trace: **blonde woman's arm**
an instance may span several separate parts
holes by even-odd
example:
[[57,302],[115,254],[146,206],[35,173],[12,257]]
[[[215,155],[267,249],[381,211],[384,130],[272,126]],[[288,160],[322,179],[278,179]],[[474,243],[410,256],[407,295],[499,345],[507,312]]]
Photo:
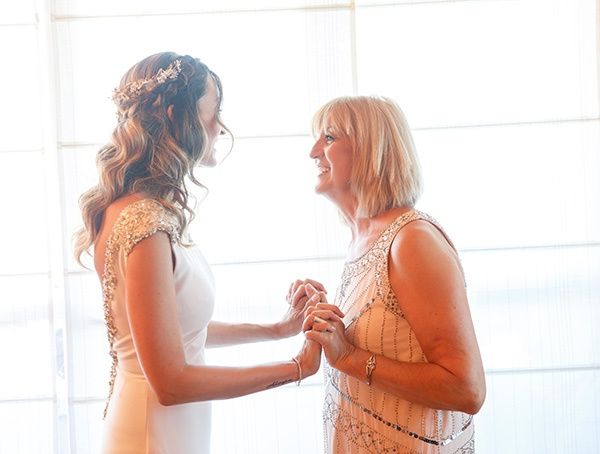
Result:
[[[417,220],[402,229],[393,242],[389,259],[389,278],[394,293],[401,296],[399,304],[423,351],[428,362],[401,362],[379,355],[374,355],[370,381],[372,386],[431,408],[460,411],[471,414],[477,413],[482,406],[485,396],[485,381],[482,363],[469,310],[463,276],[456,254],[443,237],[432,225]],[[344,334],[344,326],[339,316],[330,305],[318,305],[315,310],[309,309],[310,314],[305,321],[304,330],[315,329],[306,333],[306,337],[320,342],[330,364],[341,371],[367,382],[367,363],[373,354],[351,344]],[[337,329],[332,333],[324,331],[329,324]],[[324,319],[325,323],[315,323],[314,316]]]

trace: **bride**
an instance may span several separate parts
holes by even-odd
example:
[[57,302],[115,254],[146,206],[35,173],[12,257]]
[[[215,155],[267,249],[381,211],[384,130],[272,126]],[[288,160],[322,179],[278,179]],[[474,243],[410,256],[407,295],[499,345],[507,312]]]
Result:
[[94,265],[102,284],[104,311],[112,360],[108,401],[105,413],[104,453],[208,453],[210,444],[210,400],[241,396],[276,387],[313,375],[320,366],[320,345],[307,340],[298,355],[288,360],[248,367],[216,367],[205,364],[204,347],[278,339],[295,335],[300,331],[305,309],[317,303],[324,294],[322,284],[309,280],[293,282],[288,293],[288,310],[279,322],[271,325],[233,324],[211,321],[214,301],[214,282],[209,266],[186,232],[193,215],[184,178],[199,185],[192,172],[196,165],[212,166],[216,164],[214,144],[218,136],[227,131],[219,116],[223,89],[218,76],[197,58],[166,52],[149,56],[133,66],[124,76],[113,97],[118,109],[118,122],[110,142],[96,155],[100,182],[82,195],[80,202],[84,226],[76,236],[76,258],[93,247]]

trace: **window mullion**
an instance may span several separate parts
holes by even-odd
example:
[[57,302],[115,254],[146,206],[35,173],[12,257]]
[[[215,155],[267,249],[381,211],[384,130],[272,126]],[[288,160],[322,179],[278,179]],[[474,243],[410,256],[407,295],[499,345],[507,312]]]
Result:
[[39,52],[40,57],[39,66],[41,77],[41,102],[43,137],[43,154],[45,173],[45,189],[46,211],[48,230],[46,234],[48,239],[50,274],[49,302],[50,308],[50,345],[54,374],[54,453],[71,454],[71,430],[70,426],[68,349],[67,316],[63,251],[66,246],[63,223],[63,210],[61,201],[60,161],[58,156],[57,81],[58,73],[55,36],[52,19],[53,0],[36,0]]

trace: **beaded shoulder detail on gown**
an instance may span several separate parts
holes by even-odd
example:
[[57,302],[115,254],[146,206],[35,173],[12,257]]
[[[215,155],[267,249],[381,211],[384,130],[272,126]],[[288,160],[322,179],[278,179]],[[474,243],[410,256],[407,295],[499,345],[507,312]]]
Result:
[[179,241],[178,219],[158,202],[152,199],[141,199],[127,206],[121,211],[106,242],[104,270],[102,278],[103,307],[112,364],[110,375],[108,396],[104,412],[105,417],[114,387],[118,360],[114,345],[117,334],[112,312],[112,307],[114,291],[117,285],[117,274],[116,269],[118,256],[123,253],[126,258],[137,243],[159,231],[166,232],[169,236],[171,243],[176,245]]

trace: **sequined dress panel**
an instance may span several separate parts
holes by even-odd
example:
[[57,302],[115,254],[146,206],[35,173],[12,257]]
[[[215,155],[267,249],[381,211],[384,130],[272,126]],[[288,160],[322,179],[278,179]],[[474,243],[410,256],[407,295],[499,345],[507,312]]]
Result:
[[113,360],[113,370],[105,422],[103,454],[167,454],[208,453],[210,446],[210,432],[211,410],[209,402],[190,403],[166,407],[161,405],[144,375],[134,347],[125,305],[125,279],[128,255],[140,241],[160,231],[166,232],[170,236],[175,265],[174,274],[177,314],[187,364],[200,365],[205,363],[204,353],[208,324],[212,316],[214,304],[214,280],[210,269],[197,246],[182,246],[179,241],[176,218],[157,202],[150,199],[143,199],[129,205],[122,210],[107,241],[105,267],[103,278],[103,291],[105,315]]
[[[394,453],[399,454],[459,453],[464,454],[474,453],[474,433],[472,416],[459,412],[436,410],[412,403],[364,383],[325,365],[326,385],[325,400],[323,409],[325,432],[325,452],[332,454]],[[450,241],[439,225],[425,213],[413,210],[398,217],[380,236],[370,250],[357,260],[345,264],[341,282],[336,295],[335,303],[345,314],[344,320],[348,339],[357,347],[398,361],[409,362],[428,362],[412,329],[403,315],[401,305],[391,289],[388,276],[388,260],[391,243],[397,234],[405,225],[416,220],[424,220],[434,225],[452,245]]]

